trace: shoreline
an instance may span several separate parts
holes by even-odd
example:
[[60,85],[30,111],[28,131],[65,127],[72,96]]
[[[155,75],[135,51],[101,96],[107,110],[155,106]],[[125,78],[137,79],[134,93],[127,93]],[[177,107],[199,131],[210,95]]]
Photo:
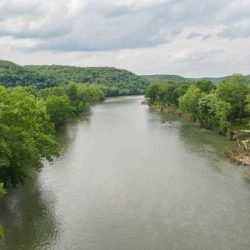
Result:
[[[229,150],[225,150],[225,154],[229,160],[230,159],[235,164],[243,166],[248,167],[249,173],[245,173],[244,176],[246,179],[250,180],[250,144],[248,147],[247,143],[250,142],[249,138],[243,138],[247,140],[233,139],[237,137],[236,133],[234,133],[232,137],[227,139],[237,142],[238,146],[237,147],[237,151]],[[145,101],[141,104],[148,105],[149,109],[153,111],[156,111],[170,114],[175,115],[179,118],[183,119],[185,121],[191,122],[202,127],[202,126],[203,125],[196,121],[193,121],[191,117],[187,114],[175,108],[164,105],[158,104],[149,104],[149,103]],[[226,136],[225,134],[222,136]]]

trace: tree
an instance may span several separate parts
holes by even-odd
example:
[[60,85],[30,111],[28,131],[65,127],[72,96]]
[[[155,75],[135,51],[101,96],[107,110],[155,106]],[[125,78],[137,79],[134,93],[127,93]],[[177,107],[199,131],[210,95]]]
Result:
[[174,92],[176,88],[176,85],[172,84],[161,84],[159,91],[159,100],[161,103],[169,105],[173,105],[174,103]]
[[46,107],[44,103],[33,95],[20,87],[12,89],[6,89],[2,87],[0,89],[0,153],[0,182],[3,182],[5,186],[12,185],[14,186],[23,182],[28,175],[30,169],[41,167],[41,160],[44,158],[50,161],[58,154],[58,145],[54,140],[53,136],[54,130],[54,126],[50,121],[49,116],[46,111]]
[[198,118],[201,124],[208,128],[215,130],[220,133],[225,134],[228,130],[230,127],[230,125],[228,121],[228,117],[230,113],[231,108],[229,104],[219,99],[217,95],[213,93],[210,94],[206,95],[205,95],[200,98],[198,106]]
[[2,197],[6,192],[4,188],[4,187],[3,183],[0,183],[0,197]]
[[159,97],[160,90],[161,86],[161,84],[153,84],[151,85],[150,85],[146,92],[146,97],[149,99],[150,103],[155,103]]
[[6,87],[25,86],[35,86],[40,89],[57,86],[65,85],[70,83],[85,84],[95,84],[118,90],[116,92],[111,90],[111,95],[118,95],[125,94],[130,95],[139,94],[143,94],[150,83],[142,77],[125,70],[117,69],[109,67],[84,67],[62,66],[57,65],[45,66],[32,65],[26,66],[21,66],[11,62],[0,60],[0,84]]
[[171,105],[175,105],[175,100],[176,96],[175,95],[175,91],[178,85],[170,83],[154,83],[148,88],[146,93],[146,97],[149,98],[150,103],[153,103],[158,102],[162,104]]
[[179,105],[181,110],[188,113],[192,116],[193,120],[197,118],[198,110],[199,99],[204,95],[200,89],[193,85],[191,85],[189,89],[187,91],[179,100]]
[[179,104],[179,98],[184,95],[190,86],[190,84],[184,83],[179,85],[175,88],[173,95],[174,103],[175,106],[178,106]]
[[221,83],[217,86],[216,93],[220,99],[230,104],[231,106],[231,111],[229,116],[231,121],[236,121],[234,120],[238,119],[241,121],[241,119],[244,115],[246,110],[246,96],[249,92],[249,89],[245,82],[244,84],[244,79],[241,75],[236,75]]
[[208,80],[199,80],[195,82],[195,86],[199,88],[202,92],[209,93],[216,88],[212,81]]
[[[85,112],[89,110],[90,105],[100,101],[104,101],[106,88],[102,86],[92,85],[86,85],[82,84],[70,83],[71,84],[44,89],[39,91],[37,95],[46,100],[49,98],[51,112],[53,105],[54,113],[54,117],[59,115],[60,110],[59,106],[56,109],[56,101],[58,105],[60,100],[63,110],[61,114],[67,115],[64,111],[68,110],[68,104],[71,108],[71,112],[77,114]],[[51,100],[50,96],[54,96],[58,97]],[[58,121],[54,120],[56,123]]]
[[70,102],[68,97],[64,96],[59,96],[51,95],[50,97],[49,95],[45,101],[45,102],[48,113],[52,121],[54,122],[56,126],[59,125],[67,120],[72,114],[73,109],[72,108],[70,105]]

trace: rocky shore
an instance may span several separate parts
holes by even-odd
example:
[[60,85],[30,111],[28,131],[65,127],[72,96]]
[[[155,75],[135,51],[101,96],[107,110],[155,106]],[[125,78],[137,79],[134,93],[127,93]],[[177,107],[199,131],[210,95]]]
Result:
[[234,162],[241,165],[246,166],[250,166],[250,139],[240,140],[238,138],[237,142],[238,146],[238,150],[237,152],[229,151],[227,153],[228,157]]

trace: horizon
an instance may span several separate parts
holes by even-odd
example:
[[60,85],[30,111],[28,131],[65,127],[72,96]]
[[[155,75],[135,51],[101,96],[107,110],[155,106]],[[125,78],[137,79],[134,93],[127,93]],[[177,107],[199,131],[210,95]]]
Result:
[[196,77],[180,75],[173,74],[169,73],[151,74],[137,74],[134,72],[133,71],[122,68],[120,68],[112,66],[80,66],[76,65],[58,64],[19,64],[13,61],[2,59],[0,59],[0,61],[7,61],[15,64],[21,66],[63,66],[87,68],[113,68],[122,70],[126,70],[139,76],[175,76],[185,78],[195,79],[212,78],[220,78],[234,76],[232,75],[239,74],[245,76],[246,76],[250,75],[250,74],[234,73],[233,73],[229,75],[211,76],[202,76]]

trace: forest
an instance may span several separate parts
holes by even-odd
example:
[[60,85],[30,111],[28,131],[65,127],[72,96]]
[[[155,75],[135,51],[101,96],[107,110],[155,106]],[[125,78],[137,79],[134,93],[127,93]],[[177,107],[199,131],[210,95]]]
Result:
[[87,112],[92,104],[105,100],[105,94],[102,88],[93,85],[71,84],[44,89],[36,92],[30,88],[18,87],[10,88],[0,87],[0,150],[1,154],[0,161],[0,183],[4,183],[4,187],[14,186],[25,181],[29,174],[30,169],[40,168],[42,159],[46,159],[50,161],[59,154],[59,147],[54,138],[54,133],[57,127],[72,117]]
[[[167,83],[165,84],[172,83],[176,83],[183,84],[181,83],[187,82],[191,83],[197,81],[201,81],[206,80],[210,81],[215,84],[229,79],[234,75],[230,75],[221,77],[205,77],[195,78],[185,77],[178,75],[161,74],[159,75],[141,75],[141,77],[145,79],[147,81],[152,84],[155,83]],[[250,85],[250,75],[242,75],[242,76]]]
[[143,78],[125,70],[107,67],[85,67],[63,66],[56,65],[46,66],[37,66],[33,65],[25,66],[21,66],[9,61],[0,60],[0,85],[7,87],[24,86],[33,86],[39,89],[74,83],[97,85],[102,87],[105,91],[106,96],[133,95],[143,94],[148,85],[148,81]]
[[170,107],[176,111],[182,112],[188,115],[192,120],[197,121],[203,126],[222,134],[225,134],[231,137],[233,129],[237,126],[248,127],[250,107],[250,90],[246,78],[240,75],[235,75],[227,79],[223,80],[217,84],[215,84],[211,81],[207,80],[203,80],[175,83],[172,82],[168,83],[155,83],[150,86],[146,93],[150,106]]

